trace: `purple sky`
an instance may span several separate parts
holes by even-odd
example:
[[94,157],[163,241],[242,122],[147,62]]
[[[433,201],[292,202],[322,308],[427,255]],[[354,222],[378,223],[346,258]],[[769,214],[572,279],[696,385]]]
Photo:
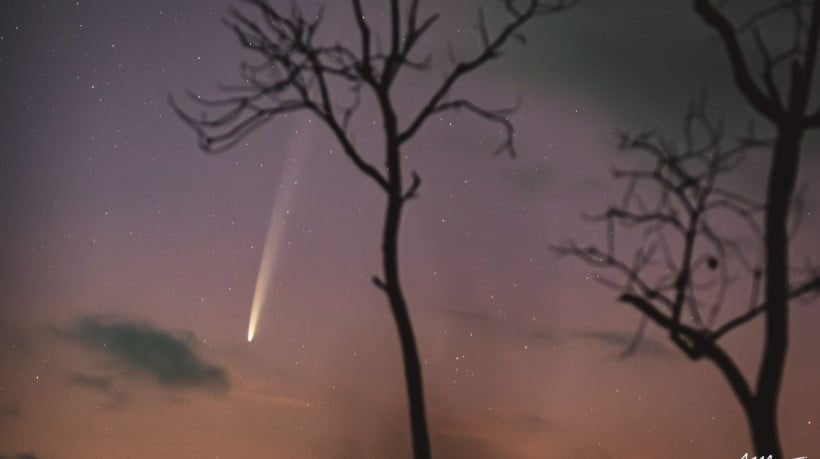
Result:
[[[232,1],[21,1],[0,2],[0,90],[2,94],[0,236],[0,456],[29,452],[42,459],[99,458],[410,458],[404,390],[395,331],[385,300],[369,281],[377,271],[382,194],[351,165],[319,121],[300,115],[278,120],[226,153],[210,157],[197,150],[194,136],[169,108],[165,98],[189,88],[214,95],[215,83],[235,81],[242,50],[219,21]],[[498,137],[496,129],[467,116],[449,115],[434,120],[407,148],[408,162],[424,179],[419,198],[409,205],[401,232],[402,274],[421,351],[435,454],[441,458],[646,457],[740,457],[749,447],[745,420],[725,381],[709,363],[689,363],[655,328],[633,358],[617,359],[638,323],[638,314],[615,301],[615,294],[589,279],[591,269],[573,259],[558,259],[549,247],[567,238],[600,243],[603,228],[584,222],[581,214],[610,205],[621,189],[610,180],[610,167],[625,160],[615,149],[616,131],[659,127],[675,137],[688,100],[708,84],[714,109],[741,127],[749,115],[730,85],[721,48],[684,2],[631,0],[620,3],[589,1],[567,13],[530,23],[528,47],[511,46],[505,57],[459,88],[460,93],[502,106],[521,98],[523,107],[513,116],[519,158],[490,157]],[[817,304],[796,304],[780,416],[781,432],[788,455],[820,455],[820,372]],[[246,343],[248,315],[271,210],[285,187],[294,187],[270,295],[253,344]],[[439,47],[448,36],[460,53],[474,51],[474,1],[450,0],[426,4],[445,13],[428,46]],[[817,260],[818,192],[812,180],[818,161],[811,138],[804,155],[805,219],[794,252]],[[760,347],[759,322],[726,342],[745,370],[752,373]],[[353,27],[343,5],[335,4],[323,28],[326,37],[348,36]],[[750,194],[759,193],[764,153],[730,185]],[[401,85],[402,103],[411,104],[437,81],[437,70]],[[367,105],[355,128],[359,146],[379,156]],[[279,182],[287,155],[303,163],[296,184]],[[147,342],[164,345],[160,367],[142,364]]]

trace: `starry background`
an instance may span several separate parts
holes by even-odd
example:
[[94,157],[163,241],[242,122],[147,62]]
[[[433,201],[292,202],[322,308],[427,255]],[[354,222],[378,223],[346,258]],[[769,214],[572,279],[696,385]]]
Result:
[[[410,458],[399,349],[388,307],[368,279],[377,271],[382,196],[354,169],[316,119],[295,115],[272,124],[227,153],[209,157],[197,150],[193,135],[172,113],[165,98],[191,88],[213,95],[216,82],[235,82],[241,50],[220,21],[230,1],[0,1],[0,152],[0,299],[0,457],[30,454],[43,459],[98,458]],[[591,281],[588,267],[553,255],[549,246],[570,236],[582,241],[600,241],[601,228],[583,222],[582,211],[601,209],[619,194],[608,169],[623,158],[614,149],[616,131],[657,128],[676,136],[688,100],[707,85],[713,108],[739,127],[751,116],[732,88],[721,48],[684,2],[589,1],[567,13],[529,24],[527,47],[510,46],[507,54],[458,90],[502,106],[520,96],[524,104],[514,117],[519,159],[490,157],[498,133],[469,117],[447,116],[436,119],[408,146],[408,163],[424,177],[420,198],[409,206],[402,231],[402,272],[424,364],[425,387],[435,452],[438,457],[505,458],[568,457],[739,457],[749,448],[746,424],[725,382],[710,365],[685,361],[654,329],[633,358],[617,358],[638,323],[638,314],[614,302],[614,294]],[[780,416],[782,440],[793,455],[820,455],[820,416],[817,305],[797,304]],[[271,208],[285,185],[293,188],[270,297],[253,344],[246,341],[247,319]],[[444,15],[427,46],[435,47],[448,36],[460,53],[475,50],[474,0],[435,2]],[[811,180],[817,168],[814,138],[804,151],[805,219],[794,249],[817,260],[818,190]],[[754,371],[761,327],[756,323],[730,340],[728,346],[747,371]],[[343,9],[331,10],[322,32],[330,39],[351,30],[351,18]],[[355,127],[363,148],[379,153],[368,107]],[[733,185],[752,194],[759,191],[762,154]],[[402,86],[403,100],[414,100],[438,80],[436,71]],[[301,163],[298,179],[280,182],[289,155]],[[380,2],[370,2],[369,9],[378,17]]]

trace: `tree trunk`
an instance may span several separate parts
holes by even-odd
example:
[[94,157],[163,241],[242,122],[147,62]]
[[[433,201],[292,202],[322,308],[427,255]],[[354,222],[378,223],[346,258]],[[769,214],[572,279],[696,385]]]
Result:
[[777,425],[777,409],[788,346],[788,284],[789,280],[788,225],[789,210],[793,197],[797,177],[802,130],[797,120],[788,120],[778,125],[778,135],[772,158],[768,183],[765,226],[766,282],[766,299],[764,352],[757,380],[756,405],[750,415],[754,443],[758,454],[772,455],[777,459],[782,458]]
[[398,239],[403,207],[406,201],[402,181],[401,153],[399,147],[396,118],[385,94],[380,100],[385,118],[386,146],[386,159],[388,175],[387,203],[384,224],[382,246],[384,283],[383,288],[388,298],[400,340],[410,415],[414,459],[430,459],[432,454],[426,419],[420,359],[406,301],[401,286],[399,272]]
[[401,195],[395,196],[391,193],[388,197],[383,238],[383,267],[385,278],[385,284],[384,289],[388,297],[400,340],[410,413],[412,439],[415,459],[431,459],[431,450],[426,421],[420,360],[405,298],[400,285],[398,266],[398,233],[403,203]]
[[767,458],[771,455],[772,459],[786,459],[782,454],[777,425],[777,421],[776,412],[772,412],[758,407],[747,407],[747,417],[752,435],[752,443],[754,450],[750,456],[761,458]]

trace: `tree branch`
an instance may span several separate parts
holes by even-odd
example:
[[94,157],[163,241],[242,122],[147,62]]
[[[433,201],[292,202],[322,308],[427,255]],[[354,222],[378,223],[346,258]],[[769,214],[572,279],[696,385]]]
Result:
[[757,111],[769,120],[775,121],[781,117],[782,113],[774,102],[767,98],[751,77],[749,69],[735,30],[731,23],[717,10],[710,0],[694,0],[695,9],[704,21],[717,31],[726,48],[736,83],[738,87],[749,102]]
[[513,20],[506,25],[482,50],[477,56],[470,60],[460,62],[455,65],[419,112],[404,129],[400,131],[399,138],[400,143],[404,143],[415,135],[430,115],[436,112],[457,82],[464,76],[499,56],[501,48],[505,45],[508,39],[536,14],[551,14],[570,7],[577,3],[577,0],[559,0],[548,8],[541,4],[539,0],[528,0],[527,8],[521,12],[514,7],[514,0],[504,0],[505,7],[513,16]]
[[[768,307],[768,303],[763,303],[751,309],[744,314],[733,319],[717,329],[710,334],[710,340],[716,341],[731,331],[752,320],[766,311]],[[816,278],[788,291],[788,299],[793,300],[812,292],[820,291],[820,277]]]
[[658,310],[642,297],[631,294],[624,294],[618,300],[632,305],[655,323],[665,329],[671,330],[676,326],[679,333],[685,338],[674,341],[683,352],[692,360],[696,360],[704,356],[712,360],[728,380],[736,395],[744,406],[748,406],[754,399],[750,386],[732,359],[718,346],[713,342],[706,339],[701,332],[685,325],[677,324]]

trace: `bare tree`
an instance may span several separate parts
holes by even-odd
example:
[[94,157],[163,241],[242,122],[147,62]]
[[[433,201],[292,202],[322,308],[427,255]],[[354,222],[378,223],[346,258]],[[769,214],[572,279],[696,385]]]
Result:
[[[510,110],[488,110],[472,100],[451,97],[452,90],[470,74],[501,55],[502,48],[513,38],[525,43],[520,29],[531,19],[561,11],[575,4],[578,0],[496,0],[509,19],[493,34],[479,9],[477,28],[481,49],[470,59],[458,59],[451,50],[452,65],[433,91],[423,98],[419,108],[411,113],[400,113],[394,100],[393,90],[398,77],[404,70],[423,72],[431,69],[431,57],[416,57],[417,44],[439,18],[438,13],[423,17],[419,14],[420,0],[383,2],[388,9],[386,45],[383,50],[376,28],[378,24],[371,22],[360,0],[350,0],[359,46],[349,46],[340,40],[329,44],[317,43],[317,34],[322,23],[322,12],[306,18],[294,3],[287,14],[265,0],[248,0],[259,16],[255,19],[239,9],[232,9],[225,22],[235,33],[241,45],[263,59],[259,64],[243,63],[241,69],[244,83],[238,86],[222,86],[225,96],[212,100],[191,93],[193,101],[205,107],[210,114],[195,116],[182,109],[171,99],[170,103],[177,113],[197,134],[201,148],[209,152],[219,152],[229,148],[255,129],[283,114],[300,111],[312,113],[332,132],[345,154],[362,173],[374,182],[386,197],[382,237],[382,275],[373,277],[373,282],[387,297],[400,339],[409,405],[414,457],[420,459],[431,458],[431,450],[424,405],[421,366],[408,308],[399,277],[399,228],[405,203],[416,197],[421,183],[420,176],[413,170],[407,185],[403,168],[404,148],[433,115],[451,111],[466,111],[500,127],[506,135],[495,154],[506,153],[514,156],[513,127],[507,117]],[[384,136],[384,167],[369,162],[352,138],[349,127],[363,96],[371,97],[377,104]]]
[[[794,210],[802,140],[807,131],[820,126],[820,109],[809,109],[820,31],[820,0],[776,0],[736,27],[708,0],[694,0],[695,12],[717,32],[727,51],[736,86],[750,106],[765,119],[775,136],[768,141],[759,141],[752,135],[730,146],[723,146],[721,126],[712,123],[698,106],[687,116],[685,145],[682,150],[653,133],[623,138],[621,146],[650,154],[655,164],[651,169],[615,170],[615,177],[629,181],[623,201],[597,217],[608,225],[607,248],[571,244],[557,248],[560,253],[575,255],[592,264],[620,273],[622,282],[600,277],[601,282],[620,291],[619,300],[636,308],[646,318],[667,331],[672,342],[692,360],[706,359],[717,365],[743,407],[757,455],[783,458],[777,423],[777,408],[788,347],[790,303],[820,290],[820,272],[809,264],[799,275],[789,266],[790,227],[801,215]],[[765,197],[761,204],[721,186],[720,180],[740,166],[746,150],[763,147],[771,152]],[[763,349],[756,381],[748,381],[719,341],[722,337],[759,317],[764,321]],[[744,285],[738,280],[741,272],[747,273],[745,285],[751,289],[747,310],[718,325],[718,315],[731,298],[726,295],[730,286]],[[793,19],[792,38],[785,46],[768,45],[763,32],[766,21],[783,17]],[[615,228],[642,229],[642,241],[629,262],[615,252]],[[760,78],[754,78],[741,40],[748,39],[759,54],[762,67]],[[738,226],[726,223],[733,218],[744,223],[748,230],[745,236],[724,233]],[[639,187],[655,188],[648,203]],[[759,248],[759,257],[754,257],[754,242]]]

